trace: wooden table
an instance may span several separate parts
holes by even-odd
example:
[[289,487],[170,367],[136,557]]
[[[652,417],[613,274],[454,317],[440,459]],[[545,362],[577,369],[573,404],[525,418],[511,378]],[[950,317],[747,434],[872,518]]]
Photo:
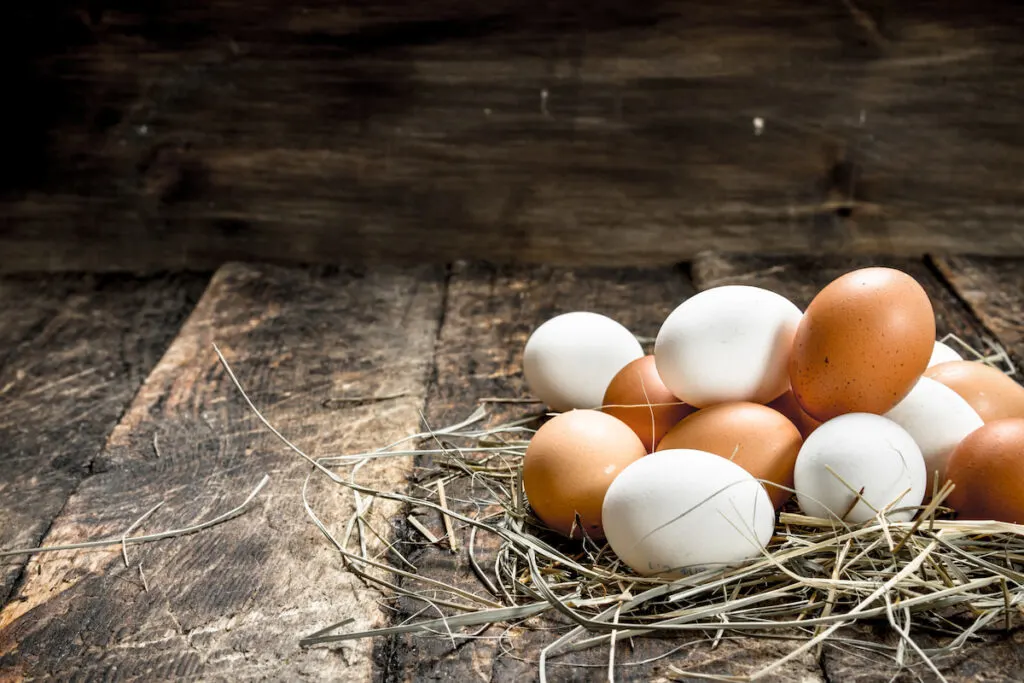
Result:
[[[951,331],[981,349],[986,337],[1000,341],[1017,364],[1024,362],[1024,261],[977,258],[853,259],[768,258],[709,254],[681,267],[632,270],[505,268],[459,263],[447,267],[353,270],[226,264],[210,276],[191,273],[148,277],[45,275],[0,277],[0,517],[0,550],[121,536],[145,512],[162,503],[139,532],[177,528],[210,519],[238,505],[266,473],[271,479],[243,515],[196,534],[120,548],[7,557],[0,561],[0,679],[80,680],[183,679],[223,680],[535,680],[537,652],[551,635],[513,628],[502,641],[399,637],[332,648],[300,649],[298,638],[349,616],[354,629],[388,625],[409,617],[409,604],[386,600],[341,569],[340,559],[304,514],[298,490],[310,466],[280,446],[249,411],[223,371],[211,345],[216,342],[269,420],[313,456],[372,449],[418,430],[422,419],[437,425],[467,416],[482,397],[523,397],[520,356],[526,336],[542,321],[559,312],[586,308],[615,316],[640,336],[653,336],[665,315],[693,291],[735,281],[772,288],[805,306],[817,288],[841,272],[870,262],[897,266],[916,276],[933,297],[940,335]],[[619,652],[616,680],[658,680],[670,662],[707,673],[741,675],[755,671],[789,646],[768,641],[725,641],[716,649],[694,646],[648,666],[629,665],[667,643],[641,640]],[[1024,670],[1024,631],[1016,629],[967,648],[939,664],[950,681],[1012,681]],[[774,676],[779,681],[885,681],[895,672],[833,647],[798,660]],[[414,553],[422,571],[451,578],[470,575],[465,556],[420,543]],[[556,680],[603,680],[607,651],[572,655],[551,669]],[[363,475],[380,486],[402,490],[414,464],[406,459],[374,463]],[[350,497],[327,489],[316,491],[327,525],[343,521]],[[372,518],[386,536],[410,540],[395,506],[378,505]],[[884,629],[867,628],[864,637],[889,638]]]

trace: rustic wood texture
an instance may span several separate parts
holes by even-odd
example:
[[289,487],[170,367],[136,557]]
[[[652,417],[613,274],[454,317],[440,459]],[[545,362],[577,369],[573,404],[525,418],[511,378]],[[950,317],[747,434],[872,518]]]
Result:
[[[899,268],[915,277],[928,293],[935,309],[938,337],[951,332],[980,350],[983,339],[1000,329],[986,330],[957,294],[967,297],[971,289],[958,286],[954,293],[946,281],[924,260],[872,258],[788,259],[707,254],[692,263],[692,273],[696,285],[701,289],[727,284],[744,284],[764,287],[785,295],[803,309],[823,286],[839,275],[859,267],[882,265]],[[988,636],[970,645],[952,657],[935,662],[950,683],[985,680],[1010,682],[1020,679],[1024,638],[1024,630],[1017,628],[1008,635]],[[924,675],[925,680],[934,680],[933,674],[907,671],[900,673],[894,663],[835,646],[823,649],[821,664],[827,681],[892,681],[909,683]],[[949,272],[973,272],[976,299],[985,290],[976,288],[1007,283],[1006,274],[1012,267],[987,269],[991,262],[955,260],[957,266]],[[895,647],[897,640],[885,625],[878,628],[860,625],[853,632],[859,639],[881,641]],[[920,644],[926,648],[930,646],[929,634],[916,634]],[[1008,311],[1003,323],[1011,325],[1013,312]],[[973,263],[974,271],[967,269],[966,263]],[[1017,274],[1024,272],[1018,262]]]
[[[140,279],[118,276],[32,276],[0,278],[0,413],[0,548],[36,546],[80,480],[91,472],[93,461],[149,371],[156,364],[201,293],[207,278],[196,273]],[[26,557],[0,558],[0,608],[20,581]]]
[[[641,337],[654,338],[664,318],[694,290],[684,272],[678,269],[628,270],[571,270],[544,268],[492,268],[461,265],[452,273],[448,289],[448,303],[438,345],[436,382],[430,388],[426,416],[434,427],[457,422],[475,410],[478,400],[487,397],[518,398],[529,397],[521,372],[521,352],[530,333],[541,323],[560,312],[590,310],[613,316]],[[531,625],[545,630],[490,628],[482,639],[458,640],[456,648],[443,636],[404,637],[378,643],[380,681],[480,680],[487,681],[535,681],[538,674],[537,658],[541,648],[553,641],[566,623],[534,620]],[[713,651],[706,642],[684,645],[682,639],[641,638],[618,646],[615,675],[617,681],[651,681],[666,676],[669,662],[687,670],[736,675],[752,674],[796,645],[775,642],[725,640]],[[459,554],[418,541],[419,550],[409,555],[421,572],[485,595],[467,560],[468,529],[459,529]],[[549,662],[550,681],[603,681],[608,659],[607,647],[555,658]],[[822,680],[814,657],[804,657],[765,680],[810,682]],[[534,411],[537,406],[491,405],[492,425]],[[422,609],[422,603],[400,601],[396,624]],[[421,518],[439,538],[445,535],[438,515],[424,514]],[[476,551],[482,566],[488,566],[488,538],[480,534]],[[450,492],[449,499],[469,498],[471,491]],[[638,664],[648,659],[658,659],[650,664]]]
[[[948,280],[974,313],[1004,346],[1020,372],[1024,373],[1024,261],[1012,259],[956,257],[934,258],[935,265]],[[1022,381],[1024,374],[1018,374],[1018,381]]]
[[[349,616],[358,628],[379,625],[386,620],[377,596],[340,567],[340,559],[303,512],[299,492],[309,466],[281,446],[251,415],[218,363],[211,344],[217,342],[268,417],[314,456],[377,447],[418,428],[442,305],[443,276],[439,270],[362,273],[229,265],[221,269],[169,350],[150,375],[86,477],[53,524],[44,542],[54,544],[121,535],[143,512],[162,500],[165,504],[139,531],[157,531],[206,520],[239,504],[266,472],[272,480],[248,514],[197,535],[128,548],[131,566],[124,567],[119,549],[35,556],[28,564],[25,583],[0,615],[0,669],[12,676],[55,679],[368,680],[372,664],[368,646],[303,652],[298,645],[299,637]],[[340,535],[351,505],[350,496],[336,487],[313,486],[310,500],[327,525]],[[381,485],[402,486],[405,467],[386,460],[363,469],[361,478]],[[392,509],[381,504],[367,518],[385,534]],[[389,401],[347,403],[345,397],[397,396]]]
[[1024,100],[1024,21],[1014,2],[942,0],[927,3],[670,0],[633,3],[529,0],[354,3],[217,0],[199,4],[65,0],[17,8],[5,24],[16,124],[4,128],[0,268],[141,269],[216,265],[225,259],[350,262],[482,259],[493,261],[621,265],[674,263],[704,250],[921,255],[925,250],[1024,255],[1020,179],[1024,174]]

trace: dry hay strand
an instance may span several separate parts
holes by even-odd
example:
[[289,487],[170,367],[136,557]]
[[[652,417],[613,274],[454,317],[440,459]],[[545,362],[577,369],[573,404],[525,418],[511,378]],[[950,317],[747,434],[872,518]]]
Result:
[[[894,661],[901,669],[925,668],[945,680],[936,662],[996,629],[1010,629],[1024,606],[1024,526],[990,521],[956,521],[941,504],[953,485],[937,491],[928,505],[915,510],[915,521],[892,521],[895,504],[879,510],[873,520],[859,525],[801,515],[791,503],[779,516],[774,535],[760,556],[733,567],[685,571],[681,578],[641,577],[618,561],[610,547],[587,537],[572,542],[549,531],[530,513],[522,487],[520,464],[541,413],[532,413],[499,425],[486,426],[489,402],[484,402],[463,422],[424,431],[375,451],[313,459],[276,430],[253,404],[218,349],[222,365],[254,413],[282,442],[312,466],[302,490],[306,513],[339,553],[345,567],[390,598],[402,596],[424,607],[400,624],[371,630],[339,632],[351,617],[300,640],[303,647],[328,646],[354,640],[410,634],[459,640],[478,637],[491,626],[529,628],[544,616],[553,638],[539,654],[539,679],[546,682],[551,661],[568,653],[599,646],[609,647],[608,678],[614,677],[616,642],[641,636],[697,637],[713,646],[729,638],[761,638],[800,642],[789,653],[748,676],[708,675],[669,667],[672,676],[751,681],[765,677],[797,658],[824,645],[855,649]],[[410,524],[425,541],[465,555],[466,576],[476,578],[473,589],[421,573],[400,548],[364,523],[364,515],[377,498],[404,503]],[[314,511],[307,484],[321,476],[352,493],[355,511],[339,537]],[[423,459],[429,456],[408,492],[377,489],[359,482],[359,469],[377,458]],[[840,630],[864,620],[887,624],[898,637],[898,645],[856,641]],[[929,632],[938,644],[925,649],[916,642],[915,634]],[[371,556],[367,540],[370,533],[384,544],[384,551]],[[429,511],[438,535],[411,513]],[[491,536],[490,553],[480,556],[480,536]]]

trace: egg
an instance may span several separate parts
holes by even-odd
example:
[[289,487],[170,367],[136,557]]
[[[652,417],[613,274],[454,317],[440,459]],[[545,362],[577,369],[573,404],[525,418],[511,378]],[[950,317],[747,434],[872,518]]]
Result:
[[678,575],[681,570],[734,564],[758,555],[771,538],[775,521],[774,510],[763,486],[741,467],[717,455],[701,451],[665,450],[651,454],[629,465],[612,483],[604,499],[603,514],[607,541],[620,559],[641,575]]
[[[800,450],[794,467],[794,486],[800,507],[807,515],[825,519],[839,518],[852,523],[861,523],[872,519],[879,510],[891,505],[893,509],[919,507],[925,493],[926,477],[924,458],[914,439],[901,427],[887,417],[864,413],[851,413],[826,421],[807,438]],[[891,520],[902,521],[912,519],[913,511],[903,510],[887,515]],[[859,500],[855,492],[861,492]]]
[[603,538],[601,510],[605,495],[614,478],[629,465],[648,454],[643,444],[634,432],[620,420],[596,410],[574,410],[557,415],[541,426],[529,441],[523,462],[522,475],[525,494],[534,513],[548,526],[566,536],[577,538],[582,536],[580,527],[592,538]]
[[947,467],[947,477],[956,486],[945,502],[959,513],[959,517],[964,519],[993,520],[1024,525],[1024,422],[1023,418],[1005,418],[989,422],[964,439],[950,456]]
[[934,313],[927,293],[912,277],[895,269],[875,267],[856,270],[839,277],[822,289],[809,305],[796,332],[789,364],[789,375],[794,395],[806,412],[816,419],[824,421],[842,414],[858,412],[884,414],[907,395],[926,368],[934,347],[935,327]]
[[578,408],[595,409],[600,407],[605,392],[613,377],[628,363],[644,355],[641,345],[632,333],[619,323],[603,315],[590,312],[573,312],[557,316],[540,325],[530,336],[524,349],[523,366],[525,380],[532,393],[555,411],[564,411]]
[[932,354],[929,360],[928,367],[932,367],[941,363],[962,360],[962,358],[959,353],[941,341],[935,341]]
[[796,399],[791,388],[778,398],[766,405],[771,408],[781,413],[789,419],[798,429],[802,438],[806,439],[821,423],[806,412]]
[[929,498],[934,489],[935,482],[944,482],[946,462],[952,452],[966,436],[982,426],[983,422],[976,411],[958,394],[944,385],[927,377],[922,377],[908,395],[885,415],[908,432],[921,450],[927,469],[925,497]]
[[722,402],[743,401],[767,403],[787,390],[787,362],[793,337],[802,314],[794,304],[778,294],[758,287],[736,285],[717,287],[701,292],[682,303],[665,320],[657,335],[654,353],[658,372],[668,389],[686,403],[700,408]]
[[666,388],[657,372],[653,355],[647,355],[628,364],[613,378],[604,395],[602,411],[624,422],[638,435],[648,451],[652,452],[657,444],[668,431],[681,420],[696,409],[683,403]]
[[779,509],[792,494],[794,466],[802,441],[799,431],[791,421],[779,412],[761,404],[746,402],[720,404],[700,410],[684,419],[672,428],[659,443],[658,450],[687,449],[693,452],[709,452],[725,458],[738,465],[764,484],[774,507]]
[[1011,417],[1024,418],[1024,387],[999,370],[980,362],[972,361],[953,361],[940,364],[928,369],[924,375],[948,387],[965,399],[985,422]]

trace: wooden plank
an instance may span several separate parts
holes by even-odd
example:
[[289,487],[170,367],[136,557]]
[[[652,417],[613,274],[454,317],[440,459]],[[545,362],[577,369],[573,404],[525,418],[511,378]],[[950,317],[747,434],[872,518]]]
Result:
[[[159,502],[165,503],[139,531],[175,528],[213,517],[239,504],[265,473],[272,481],[247,514],[197,535],[128,548],[131,565],[125,568],[119,548],[89,553],[58,553],[33,557],[18,596],[0,614],[0,669],[25,677],[102,679],[367,680],[372,664],[367,646],[329,652],[299,650],[298,638],[348,616],[357,628],[383,623],[378,596],[341,568],[340,558],[304,514],[299,491],[310,468],[267,433],[243,403],[219,365],[211,344],[217,342],[268,417],[314,456],[371,448],[415,430],[424,399],[442,303],[443,273],[432,269],[367,273],[228,265],[218,271],[205,295],[108,440],[89,477],[70,500],[45,538],[47,545],[120,535],[144,512]],[[309,499],[326,525],[341,537],[351,508],[350,494],[315,480]],[[362,469],[361,480],[396,485],[406,473],[400,462],[382,461]],[[394,506],[377,505],[367,518],[384,533]],[[394,399],[351,403],[346,397],[398,396]]]
[[[882,265],[899,268],[913,276],[927,291],[935,308],[938,336],[953,332],[978,349],[988,332],[925,260],[869,258],[775,258],[706,254],[692,264],[694,283],[701,289],[727,284],[744,284],[764,287],[784,295],[803,309],[823,286],[839,275],[859,267]],[[984,640],[966,647],[954,656],[936,662],[950,683],[974,681],[980,672],[994,680],[1018,680],[1021,662],[1019,641],[1022,632],[1018,629],[1007,637],[989,636]],[[821,662],[827,681],[919,680],[916,674],[906,672],[893,679],[898,672],[894,665],[878,657],[870,657],[847,648],[833,647],[825,648]],[[898,641],[883,623],[876,628],[865,626],[856,628],[853,633],[860,639],[896,645]],[[915,634],[921,645],[926,649],[933,644],[928,634]]]
[[[946,256],[933,258],[933,262],[970,309],[1004,346],[1017,367],[1022,369],[1024,362],[1024,260],[1012,259]],[[1022,374],[1016,377],[1021,382]]]
[[[500,269],[464,266],[455,269],[450,280],[447,311],[439,339],[436,382],[431,388],[427,405],[427,419],[436,426],[454,423],[469,415],[482,397],[522,398],[528,395],[521,373],[521,352],[533,328],[554,315],[573,310],[591,310],[613,316],[641,337],[654,338],[664,318],[693,291],[684,273],[673,269],[633,270],[573,270],[521,267]],[[532,622],[545,630],[491,628],[478,640],[458,640],[456,649],[448,639],[428,636],[398,638],[378,643],[378,658],[382,663],[380,681],[476,680],[513,681],[536,680],[539,651],[565,629],[565,623]],[[647,681],[667,674],[669,663],[691,670],[739,675],[752,673],[787,652],[787,645],[774,642],[731,642],[727,639],[714,651],[707,644],[691,645],[666,658],[658,658],[683,645],[684,640],[640,638],[618,646],[615,675],[617,681]],[[459,554],[421,543],[410,558],[423,573],[469,590],[484,594],[467,561],[468,529],[460,528]],[[583,681],[603,679],[608,659],[607,647],[552,659],[549,670],[550,680]],[[815,658],[807,656],[767,680],[821,680]],[[529,412],[529,407],[492,404],[494,425]],[[401,602],[394,620],[396,624],[422,609],[422,603]],[[488,566],[489,537],[480,534],[476,552],[482,566]],[[422,518],[439,538],[445,534],[437,515],[424,514]],[[470,498],[464,491],[453,491],[449,499]],[[644,659],[659,659],[649,664],[639,665]]]
[[4,165],[6,185],[0,268],[146,269],[213,265],[236,258],[282,261],[449,261],[455,258],[604,265],[671,264],[708,249],[762,253],[882,253],[918,255],[928,250],[1024,255],[1019,179],[1024,173],[1024,136],[1021,132],[1024,28],[1011,2],[942,0],[926,3],[764,1],[722,3],[674,0],[626,4],[526,0],[359,3],[219,0],[198,5],[125,3],[21,10],[6,27],[24,48],[12,63],[24,86]]
[[[147,374],[158,361],[202,291],[208,278],[197,273],[141,278],[114,276],[29,276],[0,278],[0,453],[0,549],[37,545],[79,482],[91,473],[93,461]],[[0,559],[0,608],[21,580],[25,556]]]

